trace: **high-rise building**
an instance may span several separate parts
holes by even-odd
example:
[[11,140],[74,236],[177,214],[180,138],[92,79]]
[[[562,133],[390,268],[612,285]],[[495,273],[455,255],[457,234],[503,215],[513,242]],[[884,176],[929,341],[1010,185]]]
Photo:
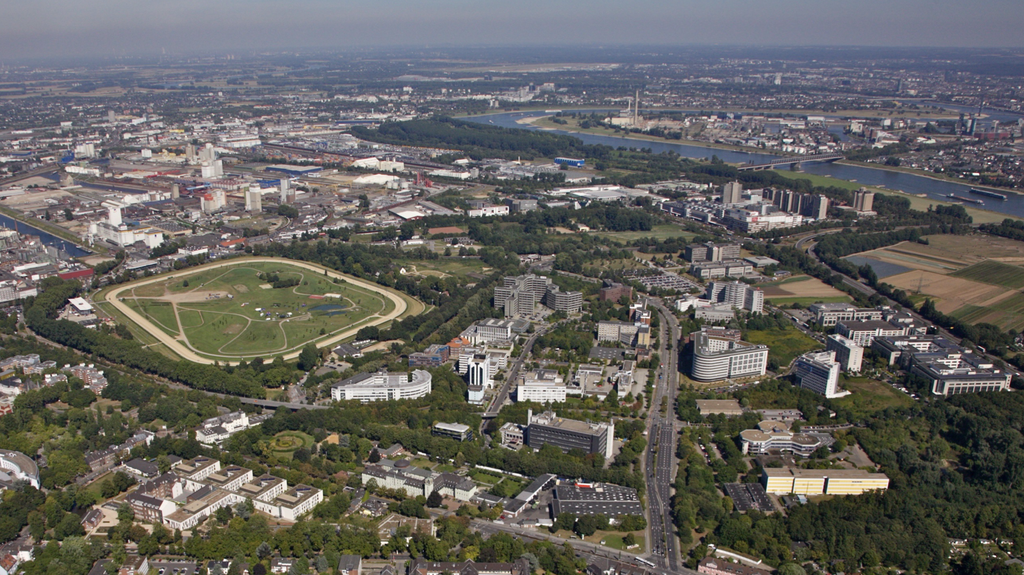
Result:
[[854,193],[854,209],[859,212],[868,212],[873,211],[873,203],[874,193],[864,188],[862,188]]
[[485,388],[489,388],[493,386],[491,367],[491,363],[486,354],[482,353],[474,354],[468,365],[469,384],[482,386]]
[[716,262],[727,260],[740,259],[741,244],[716,244],[712,242],[708,242],[704,244],[694,244],[686,246],[684,254],[684,258],[691,263],[704,262]]
[[835,352],[831,351],[821,352],[809,353],[799,357],[796,361],[793,369],[797,382],[801,387],[822,395],[828,398],[838,398],[849,394],[838,390],[838,380],[841,367],[835,359]]
[[827,340],[827,350],[835,353],[835,358],[840,364],[843,370],[849,372],[860,372],[863,359],[863,348],[850,339],[838,334],[830,334]]
[[724,282],[717,281],[709,283],[705,297],[713,302],[729,304],[733,307],[749,311],[753,313],[763,313],[764,294],[762,290],[751,286],[743,282]]
[[248,189],[245,196],[246,203],[245,205],[246,211],[253,213],[262,213],[262,192],[259,187],[253,186]]
[[495,288],[494,297],[494,307],[504,309],[505,316],[509,317],[519,314],[529,314],[534,312],[536,304],[541,303],[557,311],[564,311],[568,313],[578,312],[582,306],[582,293],[574,291],[563,292],[546,277],[528,274],[521,276],[504,278],[503,285]]
[[727,183],[723,186],[722,199],[722,203],[725,205],[741,203],[742,201],[742,196],[743,188],[741,183],[737,181]]
[[807,217],[817,220],[823,220],[827,218],[829,203],[828,198],[822,195],[805,195],[802,201],[802,207],[801,214]]

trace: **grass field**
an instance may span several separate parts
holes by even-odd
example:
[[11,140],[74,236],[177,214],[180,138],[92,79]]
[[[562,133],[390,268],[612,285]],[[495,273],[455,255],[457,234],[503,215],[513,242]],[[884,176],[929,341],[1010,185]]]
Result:
[[783,307],[797,305],[804,307],[817,303],[847,303],[852,301],[852,298],[848,296],[836,296],[834,297],[773,297],[769,299],[770,303],[776,306]]
[[[220,357],[241,358],[272,355],[299,349],[307,343],[342,331],[393,311],[395,303],[377,293],[341,280],[332,280],[311,270],[291,265],[287,262],[243,262],[231,266],[208,269],[190,274],[174,274],[164,281],[140,286],[121,293],[120,300],[161,329],[200,353]],[[412,298],[405,298],[409,306],[408,313],[422,313],[424,305]],[[156,339],[138,330],[132,331],[143,344],[155,343]],[[272,287],[275,280],[280,287]]]
[[281,458],[291,458],[295,451],[303,447],[309,448],[313,446],[314,442],[314,438],[308,434],[298,431],[284,431],[277,434],[271,442],[270,447],[276,457]]
[[651,230],[647,231],[611,232],[606,231],[600,232],[592,232],[595,236],[611,238],[619,241],[626,242],[644,238],[653,238],[661,240],[679,237],[689,239],[693,238],[696,234],[684,230],[680,227],[672,224],[662,224],[653,226]]
[[762,344],[770,347],[769,356],[777,361],[780,366],[788,366],[798,355],[823,347],[820,343],[794,328],[762,330],[757,331],[753,330],[744,333],[744,340],[754,344]]
[[953,276],[1014,289],[1024,288],[1024,268],[992,260],[986,260],[949,274]]
[[883,410],[892,407],[905,407],[910,405],[914,402],[909,396],[893,388],[887,384],[864,377],[842,379],[839,386],[853,393],[851,395],[835,400],[838,405],[860,412],[870,412]]

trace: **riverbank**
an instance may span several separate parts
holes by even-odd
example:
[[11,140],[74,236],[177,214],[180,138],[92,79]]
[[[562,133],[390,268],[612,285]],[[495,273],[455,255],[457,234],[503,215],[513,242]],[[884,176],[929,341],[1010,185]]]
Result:
[[633,140],[654,142],[670,144],[686,144],[705,148],[780,156],[776,151],[757,148],[715,143],[685,138],[679,140],[643,134],[629,133],[625,134],[606,127],[598,127],[585,129],[575,126],[558,124],[550,120],[551,116],[537,116],[516,120],[520,124],[529,124],[544,130],[556,130]]
[[92,253],[91,249],[81,243],[81,239],[64,229],[36,219],[29,218],[22,213],[6,207],[0,206],[0,213],[28,226],[47,233],[73,244],[83,250]]
[[[927,110],[841,110],[799,109],[756,109],[729,107],[700,110],[676,108],[641,108],[641,113],[731,113],[737,113],[757,115],[773,115],[796,116],[821,115],[831,118],[902,118],[956,119],[960,116],[929,105]],[[562,112],[573,112],[603,110],[620,110],[619,106],[602,106],[594,103],[594,105],[571,107],[530,106],[490,111],[478,114],[462,113],[453,117],[475,117],[513,113],[534,113],[555,110]]]
[[971,183],[957,178],[953,178],[942,174],[937,174],[928,171],[874,163],[849,160],[841,160],[835,163],[878,170],[904,173],[934,180],[957,184],[1000,193],[1007,193],[1017,195],[1023,195],[1020,190]]

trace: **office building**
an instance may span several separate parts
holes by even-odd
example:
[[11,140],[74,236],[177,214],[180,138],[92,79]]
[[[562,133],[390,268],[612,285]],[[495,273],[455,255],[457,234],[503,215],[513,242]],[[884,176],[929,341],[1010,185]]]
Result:
[[740,260],[722,260],[724,261],[694,263],[689,267],[689,274],[702,279],[708,279],[728,277],[742,277],[753,274],[755,270],[754,266],[747,262]]
[[511,342],[515,337],[513,329],[515,322],[511,320],[505,320],[494,318],[481,320],[470,326],[459,335],[464,338],[470,341],[473,346],[480,345],[492,342]]
[[446,437],[456,439],[461,442],[466,441],[471,441],[473,437],[472,429],[467,425],[455,423],[445,423],[439,422],[434,425],[432,429],[432,434],[436,436]]
[[568,392],[567,386],[563,382],[563,378],[554,370],[540,369],[523,374],[519,379],[516,391],[516,398],[517,402],[530,401],[541,403],[564,402]]
[[581,291],[561,291],[557,285],[552,284],[548,286],[543,301],[544,305],[554,310],[569,313],[576,313],[581,311],[583,299]]
[[620,283],[612,282],[605,280],[604,285],[599,291],[599,301],[610,301],[617,302],[625,296],[628,300],[632,300],[633,291],[632,287]]
[[380,487],[404,492],[407,497],[428,496],[434,491],[433,473],[429,470],[418,468],[410,465],[407,460],[394,461],[382,460],[379,465],[366,465],[362,474],[362,483],[365,487],[372,480]]
[[517,315],[532,314],[535,310],[536,305],[542,303],[547,292],[548,286],[553,285],[549,278],[530,274],[521,276],[504,278],[501,286],[496,287],[494,293],[494,308],[504,308],[505,317],[511,317]]
[[323,493],[320,489],[307,485],[299,484],[288,489],[270,501],[252,500],[254,507],[273,517],[289,521],[294,521],[314,508],[323,501]]
[[815,434],[795,433],[791,431],[789,423],[782,421],[763,421],[758,424],[758,428],[745,430],[740,433],[742,453],[752,455],[766,455],[773,452],[784,453],[791,453],[804,457],[808,457],[818,449],[822,447],[827,447],[833,443],[832,438],[824,434]]
[[722,192],[722,204],[724,205],[737,204],[742,202],[742,197],[743,187],[741,183],[737,181],[724,184]]
[[762,483],[767,493],[780,495],[791,494],[814,495],[857,495],[870,491],[888,489],[889,478],[883,473],[871,473],[858,469],[803,469],[787,467],[781,468],[764,467],[762,474]]
[[332,400],[337,401],[357,400],[363,403],[388,400],[413,399],[425,396],[431,392],[431,374],[423,370],[414,370],[411,375],[407,374],[390,374],[386,371],[359,374],[336,384],[332,388]]
[[745,310],[758,314],[763,313],[764,295],[763,290],[738,281],[730,282],[713,281],[708,285],[706,296],[709,301],[728,304],[734,308]]
[[31,458],[20,452],[8,450],[0,450],[0,468],[7,477],[0,476],[0,484],[7,483],[13,483],[13,481],[24,481],[28,483],[36,489],[40,489],[40,478],[38,466]]
[[408,571],[409,575],[530,575],[532,571],[531,565],[526,559],[520,558],[512,563],[478,563],[471,560],[463,562],[431,562],[421,558],[416,558],[411,564]]
[[793,371],[796,381],[801,387],[822,395],[829,399],[843,397],[850,393],[838,391],[838,380],[841,369],[840,365],[835,359],[835,351],[809,353],[799,357],[794,364]]
[[698,381],[713,381],[734,378],[761,376],[766,374],[768,347],[764,345],[757,345],[739,340],[740,332],[736,330],[705,326],[698,332],[691,334],[693,349],[691,377]]
[[480,386],[484,388],[493,388],[493,380],[496,370],[492,370],[493,366],[487,355],[483,353],[475,353],[467,363],[468,366],[467,371],[470,386]]
[[697,244],[687,245],[684,252],[684,257],[687,261],[692,263],[707,262],[717,262],[725,260],[735,260],[740,258],[740,252],[741,248],[740,244],[716,244],[712,242],[708,242],[704,244]]
[[450,348],[446,345],[436,344],[432,344],[423,351],[409,354],[409,367],[437,367],[447,362],[450,356]]
[[997,391],[1009,391],[1011,373],[996,367],[994,363],[940,336],[934,335],[909,335],[901,337],[879,337],[873,343],[871,347],[892,363],[898,360],[901,366],[915,376],[926,379],[930,384],[931,394],[939,396],[948,396],[958,394]]
[[555,487],[552,503],[552,513],[554,518],[563,513],[570,513],[577,516],[588,515],[605,515],[612,518],[628,515],[643,515],[643,510],[636,489],[608,484],[595,484],[577,483],[572,485],[563,484]]
[[612,341],[624,343],[626,345],[633,345],[636,339],[636,335],[641,326],[637,324],[633,323],[617,321],[599,321],[597,328],[597,341]]
[[528,411],[528,424],[522,432],[508,436],[508,439],[515,439],[534,449],[539,449],[546,444],[551,444],[567,452],[572,449],[580,449],[587,453],[597,453],[603,455],[608,461],[612,458],[614,439],[614,423],[592,423],[560,418],[551,410],[534,416],[532,409]]
[[836,326],[836,333],[845,336],[861,347],[870,347],[873,340],[878,337],[884,337],[903,336],[908,334],[908,329],[906,325],[895,324],[884,321],[868,320],[870,321],[841,321]]
[[808,311],[815,316],[814,322],[825,327],[836,326],[839,322],[852,321],[881,321],[887,308],[859,308],[847,303],[816,303],[808,306]]
[[873,203],[874,193],[864,188],[862,188],[854,193],[854,202],[853,207],[858,212],[873,212]]
[[860,372],[862,364],[864,348],[858,345],[852,340],[844,336],[837,334],[832,334],[827,337],[826,346],[827,350],[835,353],[835,358],[845,372]]

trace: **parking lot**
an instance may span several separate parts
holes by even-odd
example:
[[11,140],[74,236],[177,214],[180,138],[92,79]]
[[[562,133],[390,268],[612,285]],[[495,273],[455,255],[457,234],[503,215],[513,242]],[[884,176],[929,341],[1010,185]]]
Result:
[[735,510],[744,512],[754,509],[764,512],[771,512],[776,510],[761,484],[757,483],[732,483],[730,484],[725,484],[725,489],[728,495],[732,498]]

